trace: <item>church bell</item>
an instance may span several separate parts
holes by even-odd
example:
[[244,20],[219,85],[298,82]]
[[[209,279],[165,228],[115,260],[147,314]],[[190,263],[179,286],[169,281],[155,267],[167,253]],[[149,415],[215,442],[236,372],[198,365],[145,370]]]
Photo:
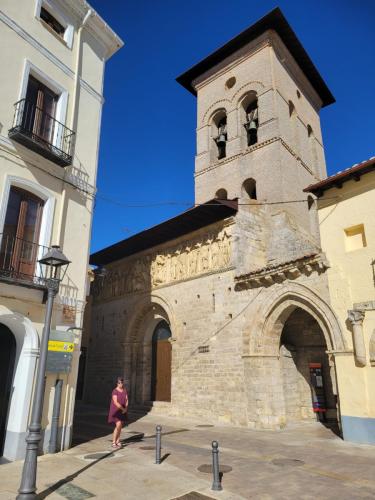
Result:
[[222,145],[226,143],[226,139],[225,134],[219,134],[217,138],[216,137],[216,142],[218,145]]
[[251,121],[246,124],[249,131],[253,131],[257,130],[257,125],[255,121],[253,120]]

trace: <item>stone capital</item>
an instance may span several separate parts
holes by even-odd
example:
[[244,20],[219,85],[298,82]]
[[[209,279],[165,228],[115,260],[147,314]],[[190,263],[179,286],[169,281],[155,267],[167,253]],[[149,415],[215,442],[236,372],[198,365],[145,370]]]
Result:
[[354,309],[352,310],[348,310],[348,318],[352,325],[362,325],[365,316],[365,312],[361,310],[358,310]]

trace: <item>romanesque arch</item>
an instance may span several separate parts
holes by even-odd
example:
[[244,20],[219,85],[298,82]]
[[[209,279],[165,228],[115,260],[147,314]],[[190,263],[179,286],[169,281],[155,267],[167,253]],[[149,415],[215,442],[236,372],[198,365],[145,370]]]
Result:
[[278,348],[282,329],[285,321],[294,309],[301,308],[311,315],[317,322],[322,330],[325,338],[328,350],[333,351],[342,351],[346,350],[345,340],[338,320],[328,303],[323,300],[317,293],[306,286],[298,283],[288,282],[280,286],[274,287],[263,293],[257,311],[256,316],[261,322],[258,327],[252,330],[246,329],[244,337],[244,355],[248,354],[252,355],[261,354],[276,355]]
[[[257,427],[274,428],[283,427],[293,416],[290,410],[290,390],[288,386],[294,376],[294,383],[299,385],[299,393],[294,395],[294,400],[301,403],[294,417],[299,413],[301,419],[314,418],[312,400],[314,396],[309,380],[310,361],[324,362],[326,371],[327,384],[332,412],[336,416],[336,400],[337,390],[335,379],[333,357],[328,358],[326,352],[346,349],[344,339],[337,319],[330,307],[318,294],[302,284],[288,282],[264,291],[259,298],[258,307],[248,312],[246,320],[247,326],[244,336],[244,355],[245,383],[248,396],[248,416],[250,425]],[[295,345],[289,346],[290,339],[297,339],[296,350],[309,351],[309,346],[302,345],[303,340],[310,337],[311,331],[311,338],[320,336],[319,345],[314,346],[315,350],[309,359],[305,356],[303,369],[301,369],[301,356],[298,362],[285,361],[285,357],[293,358]],[[302,327],[298,330],[292,320],[299,316]],[[285,373],[294,375],[286,381]],[[292,373],[293,366],[296,371]],[[304,333],[307,328],[311,329]]]
[[170,304],[163,298],[159,295],[151,294],[153,295],[141,298],[135,306],[133,314],[130,319],[127,333],[125,355],[125,364],[127,372],[126,376],[130,391],[130,402],[135,405],[141,404],[151,401],[153,392],[152,384],[153,362],[153,335],[157,326],[162,322],[169,326],[171,333],[170,343],[176,338],[177,332],[175,325],[174,315]]

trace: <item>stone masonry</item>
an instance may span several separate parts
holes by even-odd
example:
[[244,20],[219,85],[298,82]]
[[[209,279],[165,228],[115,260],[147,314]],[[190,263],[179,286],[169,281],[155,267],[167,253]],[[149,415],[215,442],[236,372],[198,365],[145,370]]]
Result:
[[[177,416],[194,416],[251,427],[279,428],[291,421],[315,418],[312,409],[308,363],[323,362],[326,384],[327,416],[336,418],[337,393],[334,354],[346,348],[338,322],[329,305],[326,270],[329,265],[320,248],[314,200],[308,200],[302,188],[326,175],[319,117],[319,110],[324,104],[315,84],[309,80],[278,32],[274,27],[253,38],[250,28],[248,41],[215,64],[203,61],[206,67],[191,83],[197,96],[197,150],[195,170],[196,203],[207,204],[207,210],[217,210],[209,201],[224,189],[229,200],[237,199],[235,213],[175,238],[173,232],[159,244],[148,244],[143,250],[132,252],[128,243],[127,255],[113,255],[113,246],[92,256],[92,263],[106,266],[106,277],[96,277],[92,289],[91,325],[85,398],[90,403],[107,404],[116,375],[124,374],[133,407],[152,407],[152,411]],[[171,401],[151,401],[155,364],[153,333],[163,319],[171,329]],[[244,103],[257,98],[259,123],[257,143],[247,147]],[[225,114],[227,131],[226,156],[218,161],[215,139],[217,113]],[[256,195],[249,196],[243,186],[249,178],[256,184]],[[166,231],[166,222],[157,227],[153,234],[158,237]]]

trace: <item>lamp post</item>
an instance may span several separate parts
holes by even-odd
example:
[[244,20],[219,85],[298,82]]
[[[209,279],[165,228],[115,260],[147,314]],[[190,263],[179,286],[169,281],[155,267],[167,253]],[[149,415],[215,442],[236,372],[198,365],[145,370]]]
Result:
[[64,277],[68,266],[70,262],[61,251],[59,246],[55,245],[38,261],[41,266],[42,273],[48,293],[45,317],[45,322],[42,335],[39,359],[31,418],[26,439],[27,444],[25,458],[23,466],[22,477],[17,500],[36,499],[36,483],[38,447],[42,437],[41,432],[41,425],[44,397],[44,381],[51,321],[54,299],[58,292],[60,283]]

